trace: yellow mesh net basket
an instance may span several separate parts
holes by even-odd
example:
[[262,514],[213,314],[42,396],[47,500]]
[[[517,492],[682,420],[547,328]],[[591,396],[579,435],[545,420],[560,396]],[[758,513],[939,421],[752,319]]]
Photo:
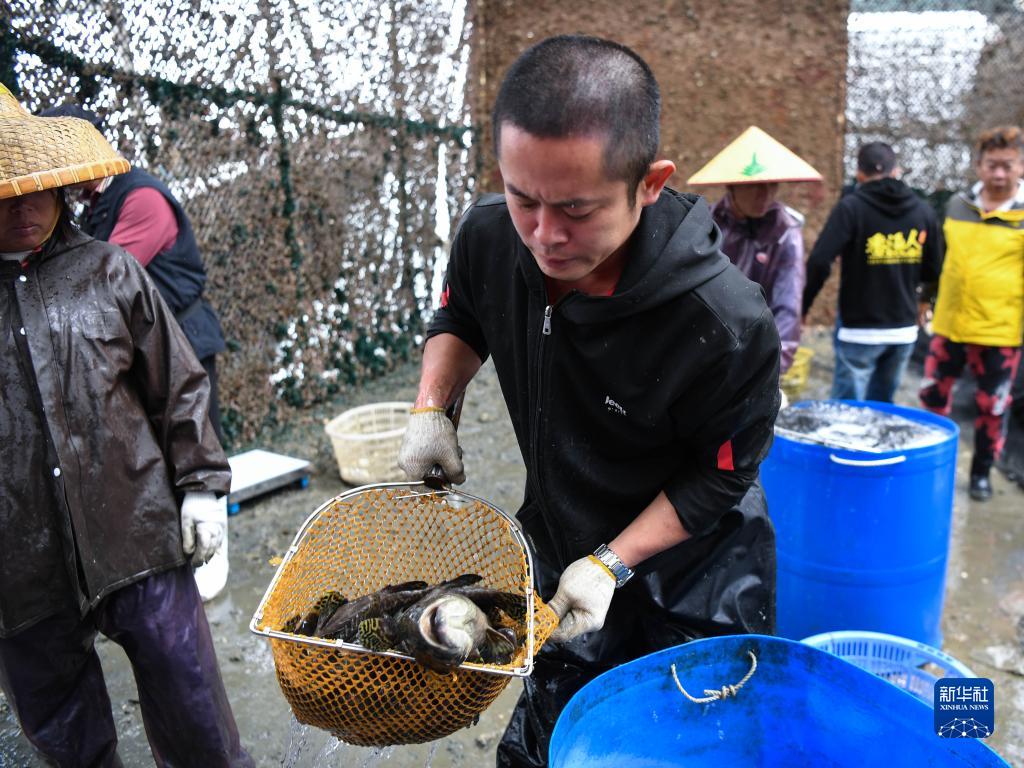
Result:
[[[304,524],[283,559],[249,626],[252,631],[270,639],[278,682],[298,721],[324,729],[348,744],[368,746],[421,743],[441,738],[474,723],[513,678],[531,674],[534,655],[557,625],[555,614],[534,594],[531,557],[521,532],[504,513],[481,499],[460,492],[432,491],[417,482],[359,487],[321,505]],[[408,656],[395,652],[371,652],[357,645],[280,631],[293,616],[306,614],[323,594],[336,589],[349,600],[410,579],[436,583],[468,573],[479,574],[487,587],[524,595],[527,601],[525,642],[508,665],[464,664],[447,676],[428,669]]]

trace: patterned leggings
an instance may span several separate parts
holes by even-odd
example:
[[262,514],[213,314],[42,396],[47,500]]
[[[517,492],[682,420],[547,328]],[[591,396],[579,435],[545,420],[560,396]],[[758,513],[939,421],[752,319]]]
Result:
[[974,422],[975,444],[971,475],[988,475],[1003,446],[1006,437],[1011,385],[1021,357],[1021,347],[998,347],[958,343],[937,334],[931,340],[924,368],[924,377],[919,394],[921,402],[926,409],[944,415],[951,413],[953,386],[967,365],[976,379],[975,403],[977,415]]

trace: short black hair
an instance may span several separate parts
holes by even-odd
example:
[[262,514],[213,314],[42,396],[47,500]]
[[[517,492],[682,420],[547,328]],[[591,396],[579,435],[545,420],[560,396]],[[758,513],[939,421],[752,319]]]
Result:
[[102,133],[104,126],[103,119],[96,113],[90,110],[86,109],[75,103],[70,102],[66,102],[57,106],[41,110],[37,114],[42,117],[72,117],[86,120]]
[[889,175],[896,166],[896,153],[889,144],[882,142],[871,142],[862,146],[858,152],[857,161],[858,170],[867,176]]
[[545,39],[522,53],[508,70],[498,92],[492,116],[495,153],[499,155],[501,129],[504,124],[510,124],[536,137],[563,138],[578,136],[604,136],[606,143],[604,153],[605,175],[611,179],[623,179],[629,184],[631,199],[655,158],[659,142],[660,94],[657,82],[650,68],[639,55],[624,45],[609,40],[583,35],[563,35]]

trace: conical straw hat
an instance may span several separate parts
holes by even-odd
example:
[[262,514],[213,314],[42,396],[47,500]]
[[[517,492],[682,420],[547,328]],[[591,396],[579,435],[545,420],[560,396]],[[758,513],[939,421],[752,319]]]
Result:
[[753,183],[823,181],[822,176],[813,167],[764,131],[752,125],[688,180],[689,185],[738,184]]
[[98,130],[86,120],[75,118],[46,118],[33,116],[22,107],[14,96],[4,85],[0,83],[0,199],[11,197],[102,178],[128,172],[130,164],[119,156]]

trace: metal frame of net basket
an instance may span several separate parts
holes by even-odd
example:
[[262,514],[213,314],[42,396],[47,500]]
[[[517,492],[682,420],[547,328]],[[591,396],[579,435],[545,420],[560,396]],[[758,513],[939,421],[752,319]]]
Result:
[[[534,655],[557,625],[557,618],[534,593],[532,560],[523,534],[505,513],[478,497],[445,489],[434,492],[418,482],[369,485],[342,494],[319,507],[300,528],[250,622],[250,631],[270,639],[278,682],[298,721],[328,730],[346,743],[368,746],[420,743],[440,738],[473,723],[513,678],[531,674]],[[448,676],[430,670],[397,651],[372,652],[361,646],[280,631],[290,618],[306,613],[323,594],[334,589],[351,599],[393,584],[415,579],[435,583],[467,573],[479,573],[485,586],[526,596],[526,640],[510,663],[502,666],[465,663]]]

